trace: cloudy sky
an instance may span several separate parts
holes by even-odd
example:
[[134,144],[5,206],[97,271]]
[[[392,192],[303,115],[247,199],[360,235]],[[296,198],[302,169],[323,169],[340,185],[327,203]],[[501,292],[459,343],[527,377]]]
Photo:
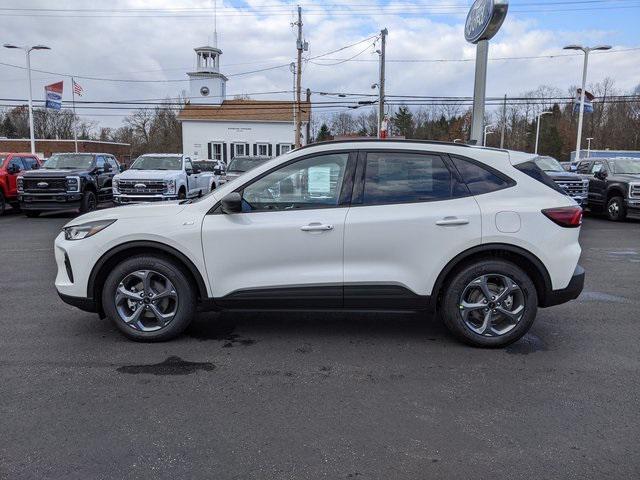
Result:
[[[108,2],[92,0],[3,0],[0,10],[0,43],[47,44],[53,50],[32,53],[32,69],[74,75],[85,90],[84,101],[129,101],[175,97],[188,88],[186,73],[195,66],[194,47],[211,42],[213,27],[213,0],[115,0]],[[378,67],[373,40],[358,43],[386,27],[389,31],[388,44],[387,93],[391,95],[472,96],[475,47],[465,42],[462,29],[471,0],[346,0],[300,1],[303,8],[305,38],[310,44],[308,59],[357,43],[354,47],[304,62],[303,85],[314,91],[372,94],[371,84],[377,81]],[[614,46],[612,53],[594,55],[589,70],[589,82],[596,82],[611,76],[620,90],[630,90],[640,83],[640,37],[636,34],[640,13],[640,0],[565,1],[557,0],[512,0],[506,23],[491,44],[487,95],[498,97],[505,94],[513,96],[544,84],[566,90],[580,81],[582,57],[561,51],[569,43],[595,44],[606,43]],[[228,95],[248,94],[257,99],[290,98],[290,94],[265,93],[292,90],[292,77],[287,65],[295,58],[294,10],[297,3],[274,0],[217,0],[219,46],[223,51],[221,70],[229,77]],[[9,65],[24,66],[24,56],[17,50],[0,49],[0,99],[24,99],[27,95],[25,71]],[[107,126],[118,126],[127,111],[112,109],[92,110],[84,109],[78,112]],[[51,73],[33,73],[34,99],[44,99],[43,85],[67,78]],[[70,97],[70,84],[65,84],[65,100]],[[332,97],[313,96],[319,101],[330,101]]]

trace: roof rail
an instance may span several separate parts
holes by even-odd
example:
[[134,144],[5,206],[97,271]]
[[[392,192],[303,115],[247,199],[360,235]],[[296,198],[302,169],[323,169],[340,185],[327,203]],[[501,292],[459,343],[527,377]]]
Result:
[[443,145],[452,145],[466,147],[471,147],[473,146],[465,143],[459,143],[444,141],[428,140],[406,139],[388,139],[366,138],[364,139],[352,139],[336,140],[324,141],[308,144],[295,149],[297,151],[319,145],[328,145],[348,143],[366,142],[367,143],[388,143],[393,142],[404,143],[423,144],[430,145],[428,144]]

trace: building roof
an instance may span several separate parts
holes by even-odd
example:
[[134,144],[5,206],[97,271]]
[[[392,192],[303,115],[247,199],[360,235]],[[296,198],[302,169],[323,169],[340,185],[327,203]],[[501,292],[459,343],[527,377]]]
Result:
[[[254,121],[293,122],[293,115],[294,101],[277,101],[242,99],[234,100],[225,100],[220,106],[206,105],[186,105],[177,117],[181,121],[187,121],[191,120],[204,121]],[[302,122],[309,122],[311,107],[310,102],[301,102]]]

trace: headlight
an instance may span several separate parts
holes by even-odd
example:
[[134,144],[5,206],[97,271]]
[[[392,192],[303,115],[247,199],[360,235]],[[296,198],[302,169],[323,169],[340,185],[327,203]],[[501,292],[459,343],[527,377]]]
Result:
[[18,192],[22,193],[24,191],[23,184],[23,177],[19,176],[18,178],[17,176],[17,188]]
[[175,180],[167,180],[165,181],[166,189],[166,193],[171,194],[175,194],[176,192],[176,184]]
[[67,191],[72,192],[79,192],[80,190],[80,178],[78,177],[66,177],[67,185]]
[[118,194],[119,192],[119,181],[118,179],[114,179],[112,185],[112,193],[114,194]]
[[78,240],[90,237],[106,228],[115,222],[117,220],[114,219],[110,220],[106,220],[90,222],[82,224],[66,227],[63,228],[66,240]]

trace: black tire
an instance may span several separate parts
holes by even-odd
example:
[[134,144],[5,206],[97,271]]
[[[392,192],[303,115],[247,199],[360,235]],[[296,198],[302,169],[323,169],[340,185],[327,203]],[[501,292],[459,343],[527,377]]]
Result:
[[186,191],[184,188],[180,188],[178,195],[178,199],[181,200],[187,199],[186,198]]
[[216,188],[216,183],[214,182],[212,182],[210,189],[210,191],[214,191]]
[[80,213],[87,213],[96,210],[97,206],[97,198],[95,193],[90,190],[84,192],[80,208]]
[[4,196],[0,190],[0,215],[3,215],[5,212],[6,206],[6,202]]
[[612,221],[625,221],[627,214],[626,209],[624,203],[624,199],[620,196],[611,197],[607,203],[606,210],[605,214],[606,214],[608,219]]
[[[125,260],[116,266],[107,277],[102,290],[102,305],[105,313],[122,333],[131,340],[145,342],[157,342],[170,340],[181,334],[194,318],[196,311],[196,295],[188,275],[182,268],[168,257],[151,255],[140,255]],[[149,271],[159,275],[170,281],[175,292],[175,304],[173,317],[167,324],[153,331],[140,331],[141,326],[136,321],[136,327],[127,324],[118,309],[116,302],[116,291],[133,273],[142,271]],[[157,328],[154,324],[153,311],[143,311],[139,318],[153,328]],[[128,309],[126,313],[134,313],[133,309]],[[152,305],[143,306],[148,309]]]
[[41,212],[39,211],[32,210],[28,210],[24,212],[27,217],[31,218],[35,218],[39,216]]
[[[440,314],[450,332],[463,342],[473,346],[487,348],[498,348],[506,346],[520,339],[531,327],[535,319],[537,311],[538,299],[536,288],[530,277],[518,266],[507,261],[487,259],[474,262],[459,269],[443,287],[444,294],[440,304]],[[493,276],[510,278],[519,288],[511,300],[512,306],[516,304],[515,295],[523,302],[523,313],[513,328],[506,333],[497,335],[490,328],[490,334],[496,336],[486,336],[472,330],[463,319],[463,313],[464,309],[461,304],[463,295],[467,290],[474,281],[484,276]],[[474,315],[485,315],[485,309],[476,307]],[[498,312],[497,322],[509,319]],[[466,315],[470,315],[473,309],[469,309]],[[486,305],[492,308],[496,305]],[[497,305],[498,309],[504,308]]]

